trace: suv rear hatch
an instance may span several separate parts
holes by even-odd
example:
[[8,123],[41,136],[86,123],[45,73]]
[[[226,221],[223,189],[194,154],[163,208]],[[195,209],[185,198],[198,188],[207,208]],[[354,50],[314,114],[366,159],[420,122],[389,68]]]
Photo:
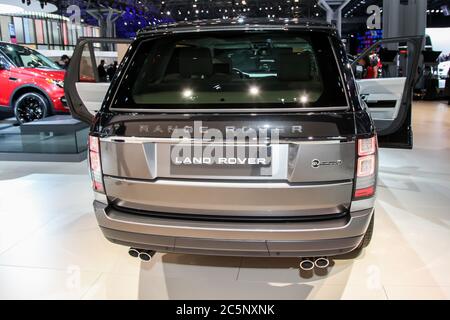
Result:
[[[111,205],[143,214],[203,219],[276,220],[296,220],[326,218],[345,215],[351,203],[355,168],[355,119],[349,103],[332,43],[332,29],[311,29],[301,28],[287,31],[282,26],[271,29],[205,31],[156,33],[139,37],[132,46],[118,71],[119,77],[113,81],[94,127],[94,134],[100,136],[100,150],[104,189]],[[195,151],[174,155],[174,149],[181,148],[185,151],[196,147]],[[242,153],[227,153],[231,149]],[[228,134],[237,136],[228,139]]]

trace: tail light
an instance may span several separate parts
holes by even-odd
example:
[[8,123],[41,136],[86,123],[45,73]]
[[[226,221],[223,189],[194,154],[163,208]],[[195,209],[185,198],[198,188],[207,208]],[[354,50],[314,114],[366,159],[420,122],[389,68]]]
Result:
[[376,136],[366,139],[358,139],[358,154],[356,174],[356,185],[354,195],[354,199],[358,199],[370,197],[374,195],[376,190],[376,178],[377,156],[377,138]]
[[357,177],[365,177],[374,175],[375,171],[375,155],[369,155],[371,156],[360,157],[358,158],[357,171]]
[[89,160],[91,177],[93,185],[93,188],[95,191],[104,193],[104,189],[102,172],[100,154],[100,145],[99,138],[94,136],[89,136]]
[[376,150],[376,136],[373,137],[368,139],[359,139],[358,142],[358,155],[361,156],[366,156],[375,154]]

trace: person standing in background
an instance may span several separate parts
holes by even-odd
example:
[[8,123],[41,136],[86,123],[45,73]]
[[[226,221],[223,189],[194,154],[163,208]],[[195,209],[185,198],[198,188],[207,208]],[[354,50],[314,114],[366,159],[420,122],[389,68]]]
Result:
[[118,61],[113,61],[115,62],[111,65],[109,67],[107,71],[108,76],[109,80],[109,81],[113,81],[112,80],[117,70],[118,63],[116,62]]
[[64,70],[67,70],[70,62],[70,58],[66,55],[65,54],[61,56],[59,64]]
[[107,80],[107,73],[105,69],[105,60],[101,60],[100,64],[97,69],[98,69],[98,75],[101,83],[102,82],[106,82]]

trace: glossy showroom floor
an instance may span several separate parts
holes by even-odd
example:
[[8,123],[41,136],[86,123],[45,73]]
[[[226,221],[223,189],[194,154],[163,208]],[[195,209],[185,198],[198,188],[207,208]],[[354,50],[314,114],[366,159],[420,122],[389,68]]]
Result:
[[143,263],[128,256],[127,248],[111,244],[104,239],[97,226],[91,207],[92,196],[85,163],[71,164],[0,162],[0,299],[6,298],[143,299],[173,299],[182,298],[205,299],[217,298],[282,299],[349,299],[450,298],[450,107],[445,103],[415,103],[414,111],[415,149],[411,151],[385,150],[381,152],[381,170],[374,239],[370,247],[356,259],[341,258],[335,260],[327,275],[299,275],[297,259],[226,258],[168,254],[157,254],[151,263]]

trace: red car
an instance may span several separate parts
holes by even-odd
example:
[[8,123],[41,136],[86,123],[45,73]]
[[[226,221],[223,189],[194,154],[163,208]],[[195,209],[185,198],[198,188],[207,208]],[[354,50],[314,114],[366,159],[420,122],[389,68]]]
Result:
[[14,44],[0,42],[0,110],[8,111],[13,110],[17,120],[21,123],[31,122],[54,114],[69,113],[64,95],[64,79],[65,71],[57,64],[36,51],[26,47]]

